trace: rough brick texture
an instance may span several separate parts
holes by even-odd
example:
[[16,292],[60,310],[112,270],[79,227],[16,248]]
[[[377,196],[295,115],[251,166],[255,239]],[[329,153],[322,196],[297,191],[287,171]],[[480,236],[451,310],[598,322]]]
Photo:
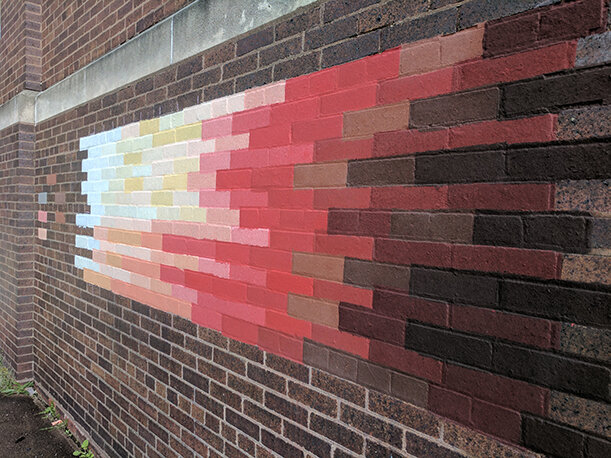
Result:
[[603,457],[608,452],[609,360],[609,123],[609,68],[602,48],[588,47],[589,64],[576,66],[578,42],[603,32],[607,4],[589,0],[559,1],[537,8],[539,1],[323,1],[37,125],[6,128],[0,140],[1,268],[10,274],[0,279],[0,329],[2,350],[23,378],[34,377],[41,391],[54,399],[98,449],[112,456],[530,456]]

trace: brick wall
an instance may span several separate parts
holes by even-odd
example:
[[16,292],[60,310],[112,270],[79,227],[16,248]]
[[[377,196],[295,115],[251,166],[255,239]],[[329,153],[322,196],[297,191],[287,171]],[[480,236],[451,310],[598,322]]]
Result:
[[[115,456],[356,456],[530,456],[534,451],[556,456],[600,457],[609,455],[609,313],[608,202],[609,75],[606,1],[559,2],[532,10],[540,2],[381,2],[332,0],[263,28],[37,125],[36,186],[39,204],[35,273],[35,377],[41,390],[54,398],[107,455]],[[180,223],[147,230],[116,214],[88,227],[101,214],[93,182],[107,170],[97,155],[107,146],[141,165],[158,147],[163,154],[180,154],[185,118],[200,131],[196,138],[184,137],[202,157],[196,180],[200,206],[238,212],[240,227],[269,238],[232,239],[234,223],[207,220],[208,225],[229,227],[229,240]],[[158,252],[143,274],[142,248]],[[184,267],[193,255],[208,261]]]
[[42,88],[47,88],[95,60],[188,4],[194,0],[174,0],[161,2],[156,0],[135,1],[83,0],[76,2],[67,2],[59,0],[42,2]]
[[40,17],[41,11],[40,0],[5,0],[2,4],[2,35],[0,39],[0,105],[9,100],[18,93],[25,89],[32,90],[40,90],[41,73],[40,36]]
[[35,180],[34,173],[34,125],[16,124],[0,132],[0,273],[0,351],[5,355],[5,363],[10,364],[20,380],[32,378],[33,372],[33,294],[34,285],[33,268],[35,250],[34,225],[34,215],[36,208],[34,193]]

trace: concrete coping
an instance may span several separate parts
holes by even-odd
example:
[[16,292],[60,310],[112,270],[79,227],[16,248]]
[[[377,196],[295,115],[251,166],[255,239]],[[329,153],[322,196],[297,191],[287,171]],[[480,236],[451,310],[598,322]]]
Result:
[[0,107],[0,130],[18,122],[41,122],[105,94],[110,93],[123,86],[157,72],[175,63],[188,58],[288,14],[299,8],[315,2],[316,0],[198,0],[67,77],[42,92],[24,91]]

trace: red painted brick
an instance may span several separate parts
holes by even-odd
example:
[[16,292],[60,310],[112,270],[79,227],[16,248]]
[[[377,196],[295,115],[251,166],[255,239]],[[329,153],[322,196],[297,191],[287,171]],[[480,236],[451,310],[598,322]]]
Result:
[[290,336],[310,338],[312,333],[312,324],[311,322],[293,318],[285,314],[278,313],[274,311],[267,311],[266,314],[265,327],[279,331]]
[[362,159],[372,157],[372,149],[373,141],[370,137],[365,139],[352,140],[334,139],[318,141],[315,144],[314,157],[317,162],[324,161],[330,161],[346,159]]
[[547,279],[558,278],[558,265],[560,261],[559,254],[551,251],[488,246],[476,246],[454,245],[452,267],[464,270],[474,270],[496,272],[507,274],[524,275]]
[[232,116],[224,116],[218,118],[207,120],[202,122],[202,139],[204,140],[212,138],[216,138],[223,137],[231,135],[232,131]]
[[422,356],[416,352],[381,342],[377,341],[372,341],[370,345],[370,361],[397,369],[403,372],[432,381],[437,383],[441,383],[442,373],[442,362],[434,359]]
[[250,247],[250,261],[251,265],[268,269],[278,270],[288,272],[290,272],[292,268],[292,253],[285,251],[275,250],[267,248],[257,247]]
[[243,283],[228,279],[218,278],[220,277],[211,276],[208,289],[206,291],[220,298],[223,298],[235,301],[241,301],[246,302],[247,298],[247,285]]
[[189,239],[187,243],[188,252],[184,254],[189,254],[189,255],[207,258],[214,258],[216,254],[216,241],[204,239],[200,240],[194,239]]
[[234,114],[233,119],[232,130],[233,134],[247,132],[254,129],[269,126],[271,122],[271,111],[270,107],[263,107]]
[[218,170],[216,176],[216,185],[217,189],[246,189],[251,187],[251,179],[252,171],[248,169],[243,170]]
[[230,168],[236,169],[245,168],[254,168],[265,167],[269,165],[269,148],[257,149],[249,148],[251,149],[239,150],[230,151]]
[[311,142],[318,140],[333,138],[338,138],[342,136],[343,120],[341,116],[331,116],[309,121],[298,121],[292,124],[292,141],[296,143]]
[[356,305],[371,308],[373,292],[369,289],[355,287],[350,285],[323,280],[314,279],[314,296],[320,298],[337,301],[341,301],[343,300]]
[[162,250],[166,252],[182,254],[186,254],[188,251],[188,247],[187,243],[188,239],[185,237],[180,236],[176,236],[169,234],[162,234]]
[[510,144],[517,143],[540,142],[552,141],[556,138],[555,131],[557,116],[550,114],[545,115],[508,121],[488,121],[477,123],[468,124],[461,126],[451,128],[449,138],[449,147],[454,148],[477,145],[501,143],[506,143]]
[[230,197],[230,208],[234,209],[238,209],[242,207],[266,207],[268,204],[268,196],[267,192],[262,192],[252,191],[248,189],[240,189],[236,190],[232,190]]
[[243,264],[249,264],[251,249],[249,246],[234,243],[224,242],[217,242],[216,253],[216,261],[235,262]]
[[487,23],[485,27],[484,44],[484,57],[496,56],[517,50],[531,47],[535,47],[539,30],[539,11],[535,10],[525,14],[494,21]]
[[321,97],[320,104],[321,110],[321,114],[326,115],[341,113],[348,111],[358,110],[374,106],[376,104],[377,84],[368,84],[370,85],[361,86],[342,91],[332,93]]
[[575,59],[576,43],[563,43],[510,56],[474,61],[457,66],[456,90],[463,90],[495,83],[514,81],[571,68]]
[[160,276],[160,280],[167,282],[182,285],[184,285],[185,281],[185,272],[182,270],[171,266],[161,265]]
[[291,189],[276,189],[269,191],[268,195],[269,199],[269,206],[274,208],[291,209],[289,208],[302,209],[313,208],[314,195],[314,191],[310,189],[295,190]]
[[[284,166],[282,167],[278,167],[256,168],[252,170],[252,189],[283,188],[291,187],[293,183],[293,166]],[[218,186],[218,180],[217,182],[217,188]]]
[[553,190],[553,185],[547,184],[466,184],[448,186],[448,201],[450,209],[480,209],[503,210],[536,211],[544,211],[552,208]]
[[[318,117],[319,111],[319,98],[310,98],[303,100],[280,104],[273,106],[271,110],[271,124],[289,123],[306,120],[311,120]],[[289,84],[287,81],[287,88]]]
[[303,352],[303,340],[298,338],[292,338],[281,333],[267,328],[259,328],[258,345],[263,349],[286,357],[297,362],[302,362]]
[[309,75],[305,75],[299,77],[288,79],[285,84],[285,98],[286,102],[290,102],[304,98],[309,97],[309,90],[310,86],[309,79]]
[[428,408],[432,411],[441,415],[458,421],[464,424],[469,424],[471,416],[472,399],[469,397],[456,392],[447,390],[433,385],[429,386],[428,404]]
[[309,143],[272,148],[269,151],[269,157],[268,162],[270,166],[276,166],[289,165],[312,162],[313,154],[313,145]]
[[446,94],[452,91],[454,69],[450,67],[424,74],[408,76],[383,82],[379,85],[378,100],[379,104],[387,104],[399,102],[405,100],[413,100],[432,97],[443,94]]
[[336,90],[338,86],[339,72],[338,68],[332,68],[314,73],[309,76],[309,94],[312,96],[325,94]]
[[250,142],[249,144],[250,148],[262,148],[286,145],[291,144],[291,129],[290,124],[279,124],[252,130],[250,133]]
[[314,208],[318,209],[339,208],[368,208],[370,204],[370,200],[371,188],[330,188],[328,189],[314,189]]
[[413,210],[420,209],[438,209],[447,208],[448,202],[448,186],[394,186],[396,187],[378,188],[372,188],[371,203],[372,208],[397,209]]
[[451,328],[474,333],[497,337],[543,348],[552,348],[551,323],[547,320],[474,307],[462,306],[454,306],[452,310]]
[[514,443],[519,443],[521,435],[521,417],[519,412],[494,405],[483,401],[473,400],[472,413],[472,424],[481,430]]
[[450,267],[452,264],[452,245],[443,243],[427,242],[417,242],[387,239],[376,239],[374,251],[374,260],[388,263],[409,265],[414,264],[427,265],[441,267]]
[[440,150],[448,146],[449,130],[446,128],[432,131],[420,131],[413,129],[400,131],[379,133],[374,135],[373,150],[373,157],[383,157],[409,154],[428,151]]
[[191,318],[194,323],[204,327],[218,331],[222,331],[222,324],[223,316],[220,314],[214,311],[201,306],[194,306],[192,309],[192,314]]
[[310,252],[314,251],[315,239],[315,234],[308,232],[285,231],[277,230],[272,230],[270,233],[270,245],[272,248],[280,250]]
[[222,331],[224,335],[240,340],[240,341],[256,345],[258,341],[259,327],[249,322],[223,315],[222,322]]
[[345,351],[359,356],[363,358],[368,358],[369,354],[369,339],[363,337],[357,336],[331,328],[313,323],[312,330],[312,339],[323,344],[339,350]]
[[371,56],[341,65],[337,67],[339,71],[339,87],[348,87],[361,84],[372,81],[379,81],[398,76],[399,68],[400,50],[396,48],[377,55]]
[[402,320],[397,320],[386,316],[373,313],[368,309],[343,303],[340,303],[339,310],[339,330],[372,339],[383,341],[395,345],[403,346],[405,341],[405,322]]
[[270,309],[272,309],[286,312],[287,306],[287,294],[281,293],[257,286],[249,285],[247,291],[247,299],[249,303]]
[[348,256],[363,259],[372,259],[373,253],[373,238],[367,237],[360,237],[337,235],[316,234],[315,239],[315,251],[327,254]]
[[307,295],[311,296],[313,293],[313,279],[299,276],[288,273],[275,271],[268,271],[267,287],[272,290],[286,293],[290,292],[302,295]]
[[529,384],[525,382],[504,377],[486,372],[448,364],[446,370],[445,386],[452,390],[467,394],[490,402],[517,410],[529,412],[539,415],[545,415],[547,406],[546,401],[549,391],[543,388]]
[[280,222],[278,226],[279,228],[293,230],[304,230],[313,232],[326,231],[327,225],[327,211],[311,210],[282,210],[280,214]]

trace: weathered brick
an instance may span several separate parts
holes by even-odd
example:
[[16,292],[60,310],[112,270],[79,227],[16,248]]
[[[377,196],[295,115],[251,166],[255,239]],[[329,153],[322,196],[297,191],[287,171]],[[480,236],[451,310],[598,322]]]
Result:
[[577,49],[575,67],[587,67],[606,63],[611,61],[611,30],[604,33],[596,35],[591,35],[580,40],[579,40]]
[[558,117],[558,125],[557,138],[563,140],[576,140],[597,137],[603,137],[611,135],[611,106],[589,106],[561,111]]

